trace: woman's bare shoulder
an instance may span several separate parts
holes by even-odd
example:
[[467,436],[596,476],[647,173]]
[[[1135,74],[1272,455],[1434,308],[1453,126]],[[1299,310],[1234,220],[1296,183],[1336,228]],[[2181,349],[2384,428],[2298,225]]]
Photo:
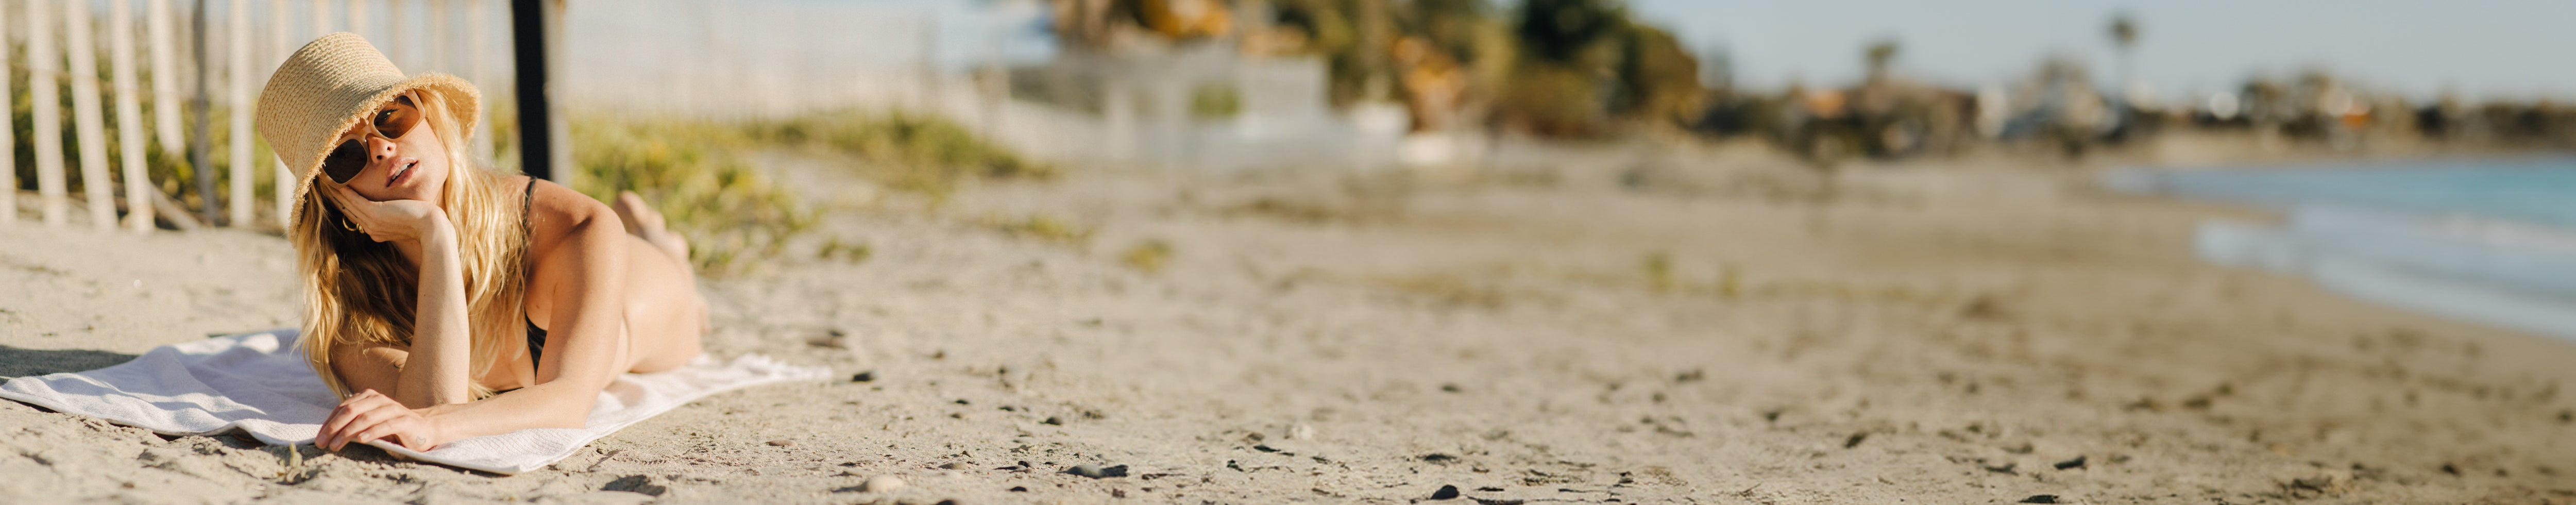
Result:
[[[531,223],[538,231],[544,231],[549,225],[565,229],[591,220],[606,219],[615,219],[615,214],[608,206],[598,200],[552,181],[538,180],[530,190],[528,197],[528,210]],[[512,187],[529,188],[527,176],[513,176],[508,184]]]
[[596,199],[552,181],[537,180],[531,189],[527,176],[515,176],[507,180],[513,188],[529,188],[527,215],[529,230],[538,252],[552,249],[550,245],[579,230],[598,229],[621,233],[623,226],[610,208]]

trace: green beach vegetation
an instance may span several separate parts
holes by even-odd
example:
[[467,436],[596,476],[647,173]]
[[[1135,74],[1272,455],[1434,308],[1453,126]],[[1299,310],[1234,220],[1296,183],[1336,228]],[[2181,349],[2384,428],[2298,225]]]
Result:
[[[849,167],[854,175],[888,188],[941,201],[970,179],[1046,179],[1056,176],[1056,167],[1027,160],[1016,152],[984,140],[951,121],[921,114],[832,111],[785,118],[730,121],[690,119],[591,119],[574,122],[572,130],[578,172],[574,189],[605,201],[623,190],[635,191],[669,218],[669,226],[692,238],[692,259],[704,273],[737,273],[752,269],[761,261],[786,254],[793,240],[812,231],[822,212],[745,159],[745,153],[781,150],[825,159]],[[856,262],[867,258],[866,245],[833,238],[816,255]],[[1042,235],[1070,235],[1050,220],[1029,220],[1017,226]]]

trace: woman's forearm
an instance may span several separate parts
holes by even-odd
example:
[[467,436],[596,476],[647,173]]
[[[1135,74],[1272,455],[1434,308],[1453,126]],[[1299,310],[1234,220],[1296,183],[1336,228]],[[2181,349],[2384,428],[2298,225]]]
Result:
[[471,337],[461,260],[454,228],[441,216],[424,228],[418,244],[419,280],[414,333],[408,358],[400,372],[396,389],[390,396],[411,409],[471,401],[470,379]]
[[523,429],[542,428],[583,428],[592,406],[598,399],[600,388],[566,381],[556,381],[523,388],[470,403],[440,405],[426,410],[440,434],[440,442],[507,433]]

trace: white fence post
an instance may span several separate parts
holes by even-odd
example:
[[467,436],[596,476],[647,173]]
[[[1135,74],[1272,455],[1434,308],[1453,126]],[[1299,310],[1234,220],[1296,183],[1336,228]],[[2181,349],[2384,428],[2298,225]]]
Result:
[[53,30],[59,19],[48,9],[57,0],[31,0],[28,4],[28,21],[27,50],[30,72],[33,131],[31,141],[35,143],[35,161],[38,166],[39,189],[42,200],[42,219],[47,225],[60,227],[68,223],[67,175],[62,150],[60,90],[61,78],[59,67],[63,60],[56,50]]
[[85,193],[93,227],[101,231],[113,230],[116,224],[113,185],[106,148],[104,107],[98,84],[96,42],[92,32],[93,17],[87,0],[69,1],[64,16],[70,82],[72,89],[73,113]]
[[226,104],[230,111],[228,115],[229,148],[227,169],[231,179],[230,225],[236,227],[252,226],[255,220],[254,174],[256,169],[253,153],[252,111],[250,101],[252,68],[250,54],[250,0],[232,0],[228,6],[226,29],[227,76]]
[[111,72],[120,156],[119,165],[123,175],[128,212],[126,219],[127,226],[137,233],[148,233],[154,228],[152,192],[159,191],[147,174],[145,125],[142,119],[139,76],[136,69],[132,0],[109,0],[109,13],[106,21],[109,43]]
[[172,13],[169,0],[145,0],[148,4],[146,28],[150,46],[152,77],[152,107],[156,139],[163,152],[175,157],[186,147],[181,126],[183,110],[179,97],[179,74]]

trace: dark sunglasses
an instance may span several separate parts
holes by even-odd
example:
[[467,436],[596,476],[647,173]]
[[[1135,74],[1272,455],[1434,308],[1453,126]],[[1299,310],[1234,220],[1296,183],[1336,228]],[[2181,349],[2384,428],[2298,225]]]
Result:
[[[374,134],[390,139],[397,139],[419,124],[420,111],[408,96],[399,96],[390,103],[373,113],[367,124]],[[358,138],[344,141],[327,155],[322,166],[325,175],[337,184],[345,184],[365,169],[369,160],[364,134]]]

